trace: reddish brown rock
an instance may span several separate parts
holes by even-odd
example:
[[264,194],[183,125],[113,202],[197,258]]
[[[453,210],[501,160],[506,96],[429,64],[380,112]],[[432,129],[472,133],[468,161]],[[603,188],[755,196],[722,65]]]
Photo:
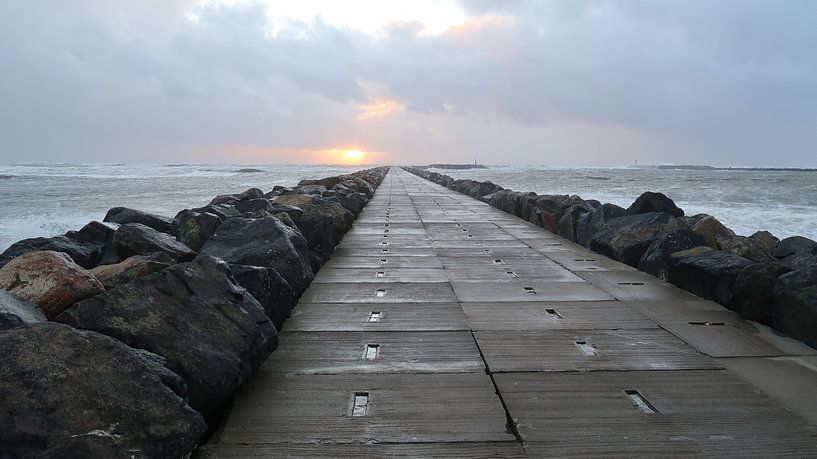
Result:
[[103,284],[106,289],[111,289],[118,285],[130,282],[147,275],[161,270],[175,263],[169,255],[160,252],[148,255],[138,255],[130,257],[123,261],[116,264],[99,266],[91,270],[95,277]]
[[714,249],[719,249],[718,240],[717,242],[718,237],[731,237],[735,236],[735,233],[712,216],[706,216],[691,227],[693,232],[704,237],[708,246]]
[[73,262],[67,254],[51,251],[35,251],[26,253],[16,258],[0,269],[0,288],[10,291],[19,297],[38,305],[50,320],[71,305],[81,300],[104,292],[105,288],[93,274]]

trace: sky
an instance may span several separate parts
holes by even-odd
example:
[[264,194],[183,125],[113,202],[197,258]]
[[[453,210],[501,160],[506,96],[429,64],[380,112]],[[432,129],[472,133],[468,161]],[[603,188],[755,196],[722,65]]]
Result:
[[276,1],[272,0],[0,0],[0,163],[61,162],[327,163],[424,164],[431,162],[468,162],[567,166],[651,164],[704,164],[726,166],[817,167],[817,2],[798,0],[627,0],[503,0],[323,0]]

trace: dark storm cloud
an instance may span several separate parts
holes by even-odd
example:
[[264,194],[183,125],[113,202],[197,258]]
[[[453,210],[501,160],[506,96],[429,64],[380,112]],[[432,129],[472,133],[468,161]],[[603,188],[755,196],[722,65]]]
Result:
[[[411,151],[456,158],[475,145],[467,138],[468,125],[479,131],[484,144],[511,145],[517,157],[498,150],[482,152],[487,162],[538,162],[536,151],[559,148],[575,162],[630,162],[633,150],[656,161],[815,166],[817,113],[817,30],[812,23],[817,14],[817,2],[690,1],[462,1],[470,19],[440,35],[425,35],[417,23],[392,24],[378,37],[323,22],[270,24],[267,5],[197,6],[192,1],[160,2],[0,2],[0,162],[155,159],[189,144],[262,145],[277,148],[323,148],[345,142],[369,143],[412,161]],[[375,96],[399,100],[407,109],[379,122],[375,129],[355,119],[357,106]],[[584,157],[587,136],[599,136],[595,153]],[[194,10],[197,21],[183,18]]]

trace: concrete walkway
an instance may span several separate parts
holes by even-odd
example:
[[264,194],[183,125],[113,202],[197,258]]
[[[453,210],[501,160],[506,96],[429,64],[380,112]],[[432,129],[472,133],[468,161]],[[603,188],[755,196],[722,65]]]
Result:
[[537,457],[546,456],[803,456],[817,456],[817,351],[745,321],[719,306],[587,250],[489,206],[393,167],[387,178],[328,263],[320,271],[281,332],[281,345],[238,398],[227,422],[205,455],[220,457],[338,456],[342,457],[389,456]]

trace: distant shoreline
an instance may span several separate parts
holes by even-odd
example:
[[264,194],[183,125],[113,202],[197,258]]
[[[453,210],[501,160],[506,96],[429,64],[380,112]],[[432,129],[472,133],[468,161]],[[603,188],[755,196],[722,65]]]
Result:
[[630,166],[631,168],[635,168],[667,170],[718,170],[753,171],[774,171],[797,172],[816,172],[817,168],[784,168],[762,167],[720,167],[701,165],[651,165],[649,166]]

